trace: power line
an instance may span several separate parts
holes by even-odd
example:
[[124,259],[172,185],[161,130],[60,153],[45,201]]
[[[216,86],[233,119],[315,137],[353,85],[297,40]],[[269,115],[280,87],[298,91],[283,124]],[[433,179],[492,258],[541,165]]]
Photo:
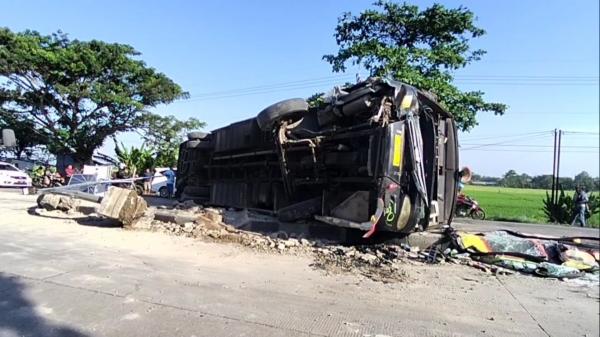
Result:
[[[554,146],[550,145],[539,145],[519,144],[510,144],[506,145],[496,145],[499,147],[525,147],[544,148],[551,148]],[[564,148],[576,148],[591,149],[589,148],[599,149],[600,147],[596,146],[561,146]],[[479,146],[483,146],[487,144],[474,144],[470,143],[470,144],[463,143],[460,145]]]
[[536,135],[541,134],[549,134],[553,132],[553,130],[547,130],[543,131],[535,131],[523,133],[510,134],[506,134],[491,136],[480,137],[476,137],[468,139],[468,141],[474,140],[478,140],[497,139],[508,138],[518,136]]
[[[487,149],[489,148],[473,149],[469,148],[467,149],[461,149],[461,151],[472,151],[495,152],[507,152],[530,153],[551,153],[554,151],[550,150],[530,150],[522,149],[524,150],[514,149]],[[598,152],[596,151],[585,151],[581,150],[569,151],[564,151],[563,149],[562,153],[579,153],[598,154]]]
[[[330,76],[301,80],[259,85],[241,88],[195,94],[188,100],[178,101],[175,103],[182,103],[238,97],[250,95],[255,95],[294,90],[321,87],[328,85],[340,84],[340,81],[353,79],[356,75],[354,74],[342,74]],[[561,86],[566,85],[598,85],[599,78],[592,76],[562,75],[464,75],[455,77],[455,82],[469,84],[494,85],[557,85]],[[357,74],[357,75],[366,77],[366,74]]]
[[218,93],[193,95],[191,99],[184,101],[178,101],[174,103],[183,103],[219,99],[237,97],[243,96],[264,94],[287,91],[312,88],[313,89],[321,88],[325,86],[332,86],[340,82],[323,81],[319,82],[303,83],[296,84],[282,85],[272,88],[244,90],[240,89],[240,93],[235,90],[231,90],[229,94],[224,92]]
[[574,135],[591,135],[596,136],[600,135],[600,133],[594,132],[590,132],[572,131],[563,131],[563,134]]
[[590,79],[599,80],[600,78],[599,76],[587,75],[461,75],[454,77],[457,78],[490,78],[499,79],[508,78],[539,79]]
[[196,97],[212,96],[214,95],[218,96],[220,95],[235,94],[260,90],[276,89],[284,87],[305,86],[305,85],[325,83],[331,83],[332,79],[340,80],[349,79],[353,79],[356,77],[351,74],[340,76],[331,76],[312,79],[306,79],[302,80],[269,84],[248,87],[242,88],[211,92],[203,93],[195,95],[193,96]]
[[[506,134],[489,136],[477,137],[460,136],[460,140],[466,142],[460,145],[472,145],[467,142],[478,141],[493,140],[501,140],[509,138],[528,136],[534,136],[546,134],[551,134],[554,130],[549,130],[545,131],[537,131],[522,133]],[[571,136],[594,136],[596,137],[600,134],[592,132],[568,131],[562,133]],[[488,145],[486,144],[472,144],[475,145]]]
[[503,86],[501,85],[516,86],[599,86],[600,83],[596,82],[592,83],[565,82],[545,82],[547,83],[541,82],[492,82],[470,81],[456,81],[456,82],[465,84],[482,85],[496,85]]
[[503,113],[506,115],[512,114],[517,115],[551,115],[558,114],[567,116],[574,115],[599,115],[599,112],[576,112],[554,111],[524,111],[520,112],[516,111],[507,111]]
[[545,137],[550,136],[550,132],[544,132],[544,133],[533,136],[525,136],[494,143],[491,143],[483,144],[471,147],[465,148],[462,150],[469,150],[500,145],[511,143],[514,143],[515,141],[526,140],[537,139]]

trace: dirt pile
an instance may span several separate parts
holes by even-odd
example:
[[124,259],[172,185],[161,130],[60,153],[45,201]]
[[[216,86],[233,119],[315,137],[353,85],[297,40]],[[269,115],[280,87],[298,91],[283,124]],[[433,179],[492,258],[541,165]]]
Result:
[[[211,210],[203,210],[194,215],[195,220],[179,223],[172,221],[167,222],[154,219],[148,225],[142,226],[135,226],[131,229],[140,230],[147,230],[174,235],[201,239],[205,241],[214,242],[236,243],[258,251],[280,253],[301,253],[310,252],[314,243],[304,238],[290,238],[284,233],[274,233],[269,235],[241,230],[231,225],[222,222],[222,216]],[[178,217],[184,217],[180,213]],[[187,215],[188,219],[191,215]]]
[[313,263],[313,267],[324,270],[328,272],[344,272],[357,273],[373,280],[384,282],[403,281],[409,277],[406,272],[402,270],[400,264],[406,262],[407,254],[406,250],[396,245],[354,246],[347,247],[347,246],[332,245],[314,249],[315,262]]

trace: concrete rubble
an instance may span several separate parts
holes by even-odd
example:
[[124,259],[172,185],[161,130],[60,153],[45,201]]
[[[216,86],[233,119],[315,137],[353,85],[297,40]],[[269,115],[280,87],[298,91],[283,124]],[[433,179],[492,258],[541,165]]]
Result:
[[129,226],[143,215],[147,208],[147,203],[142,197],[138,196],[135,190],[114,187],[110,187],[102,199],[100,206],[98,209],[98,213],[109,218],[117,219],[125,226]]
[[[383,282],[403,281],[408,277],[402,269],[402,263],[420,264],[427,263],[442,264],[449,263],[469,266],[491,275],[507,275],[519,272],[499,264],[490,263],[473,255],[473,251],[457,244],[457,234],[450,229],[445,233],[429,235],[417,234],[410,237],[403,243],[395,243],[360,245],[342,245],[337,241],[311,238],[300,234],[283,231],[263,232],[246,230],[249,221],[268,221],[268,217],[258,214],[250,214],[248,210],[229,210],[198,205],[191,201],[180,203],[176,202],[170,207],[147,207],[145,201],[130,190],[112,188],[98,208],[97,213],[110,218],[120,220],[125,229],[160,232],[170,235],[183,236],[212,242],[235,243],[257,251],[278,254],[300,254],[312,256],[314,260],[311,266],[327,273],[350,273],[362,275],[370,279]],[[78,210],[79,200],[65,196],[48,194],[38,197],[38,205],[46,210],[59,210],[71,213]]]
[[39,207],[44,209],[48,211],[57,210],[63,211],[67,212],[76,210],[80,203],[80,200],[68,196],[55,194],[43,194],[38,197],[37,202]]
[[[266,234],[239,229],[248,218],[247,211],[231,211],[213,208],[205,208],[190,202],[176,204],[171,208],[156,209],[153,215],[148,214],[134,222],[129,228],[135,230],[145,230],[165,233],[171,235],[190,237],[213,242],[235,243],[257,251],[280,254],[301,254],[313,256],[314,260],[312,267],[328,273],[349,272],[356,273],[377,281],[388,282],[403,280],[407,274],[402,271],[401,266],[408,259],[415,261],[423,259],[416,249],[405,245],[377,245],[343,246],[334,241],[309,238],[302,235],[280,231]],[[234,225],[224,223],[224,218],[231,219]],[[153,212],[151,207],[147,213]]]
[[[103,197],[96,197],[102,200],[94,211],[107,218],[117,220],[126,227],[131,225],[146,215],[148,208],[146,201],[133,190],[116,187],[110,187]],[[89,210],[90,206],[81,206],[82,200],[76,196],[70,196],[68,189],[59,193],[45,193],[40,195],[37,200],[38,207],[50,211],[57,210],[67,212],[80,212],[86,214],[93,213]]]

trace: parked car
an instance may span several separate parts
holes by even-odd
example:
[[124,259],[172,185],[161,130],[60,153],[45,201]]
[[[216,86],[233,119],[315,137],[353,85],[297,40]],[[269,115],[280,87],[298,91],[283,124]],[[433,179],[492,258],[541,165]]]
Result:
[[0,187],[32,187],[32,180],[28,174],[11,164],[6,162],[0,162]]
[[218,206],[260,209],[275,213],[282,222],[309,219],[337,226],[362,230],[366,239],[376,231],[405,233],[435,225],[450,224],[454,213],[457,185],[458,159],[457,130],[453,116],[440,105],[432,94],[393,80],[372,78],[357,84],[336,89],[318,106],[312,107],[303,99],[289,99],[269,106],[254,117],[207,133],[193,132],[188,135],[188,140],[180,145],[178,166],[177,197]]
[[[152,179],[151,188],[152,192],[157,194],[161,197],[166,198],[168,197],[167,184],[167,177],[162,174],[170,168],[156,168],[155,173]],[[176,170],[173,171],[177,172]],[[176,187],[175,190],[176,192]]]

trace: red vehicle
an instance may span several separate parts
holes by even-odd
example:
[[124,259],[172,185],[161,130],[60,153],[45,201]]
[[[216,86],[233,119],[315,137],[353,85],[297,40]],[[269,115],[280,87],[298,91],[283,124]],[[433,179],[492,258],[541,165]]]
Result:
[[463,217],[469,216],[474,219],[479,220],[484,220],[486,215],[484,210],[480,207],[479,203],[475,200],[466,195],[462,193],[458,195],[456,203],[456,215]]

